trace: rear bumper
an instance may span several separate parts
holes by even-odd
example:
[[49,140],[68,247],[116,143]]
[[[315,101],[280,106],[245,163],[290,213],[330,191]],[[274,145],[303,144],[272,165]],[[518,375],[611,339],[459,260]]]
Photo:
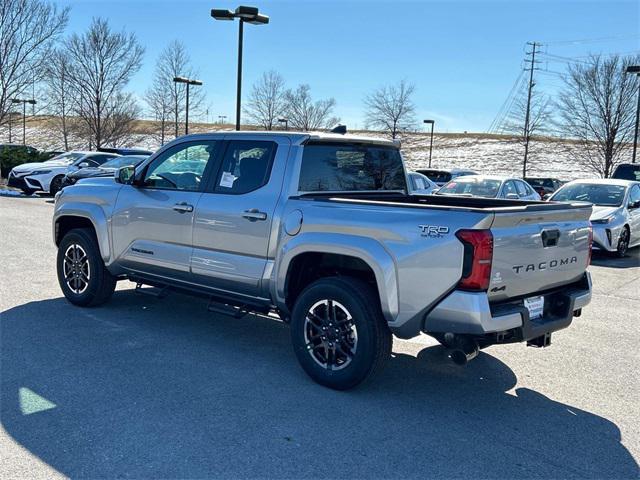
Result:
[[545,297],[545,304],[543,317],[532,320],[521,298],[495,304],[489,303],[486,293],[454,291],[429,312],[425,318],[423,330],[426,333],[450,333],[475,336],[487,339],[495,338],[495,343],[505,343],[529,340],[567,327],[571,324],[574,312],[589,304],[591,297],[591,278],[589,272],[586,272],[581,280],[569,285],[543,292],[533,293],[529,296],[541,295]]

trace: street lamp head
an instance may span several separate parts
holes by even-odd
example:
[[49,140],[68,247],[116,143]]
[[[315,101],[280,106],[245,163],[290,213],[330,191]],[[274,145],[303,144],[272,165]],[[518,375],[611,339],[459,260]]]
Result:
[[253,19],[249,20],[244,20],[248,23],[255,25],[261,25],[268,24],[269,22],[269,17],[265,15],[259,14],[257,14]]
[[243,6],[238,6],[235,11],[235,16],[244,20],[249,21],[253,20],[257,17],[259,13],[259,9],[257,7]]
[[183,77],[174,77],[173,81],[177,83],[187,83],[190,81],[187,78]]
[[286,118],[278,118],[278,122],[286,122],[289,120]]
[[230,21],[234,20],[235,16],[234,12],[230,10],[224,9],[212,9],[211,12],[211,16],[216,20],[225,20]]
[[640,65],[631,65],[626,67],[626,73],[632,74],[636,74],[640,75]]
[[198,86],[203,85],[203,82],[199,80],[195,80],[189,80],[189,84]]
[[433,124],[436,122],[433,120],[423,120],[423,123],[428,124]]
[[11,103],[22,103],[22,100],[20,99],[13,99],[12,98]]
[[32,99],[28,100],[25,101],[28,103],[34,105],[37,103],[36,100]]

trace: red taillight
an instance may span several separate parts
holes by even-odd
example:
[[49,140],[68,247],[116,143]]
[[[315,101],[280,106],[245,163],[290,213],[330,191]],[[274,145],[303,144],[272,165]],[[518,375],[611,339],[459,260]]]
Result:
[[487,290],[489,285],[492,265],[493,249],[493,237],[490,230],[459,230],[456,235],[464,245],[464,257],[462,277],[458,285],[459,289],[479,291]]
[[588,237],[589,249],[588,254],[587,265],[585,266],[589,267],[591,263],[592,256],[593,238],[593,230],[591,224],[588,228]]

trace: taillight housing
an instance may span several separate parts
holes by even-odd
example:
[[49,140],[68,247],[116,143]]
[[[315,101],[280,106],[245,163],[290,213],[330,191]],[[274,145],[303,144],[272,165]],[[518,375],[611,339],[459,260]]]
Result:
[[493,254],[493,236],[490,230],[459,230],[456,234],[457,238],[464,244],[464,256],[462,277],[458,285],[458,289],[473,291],[485,291],[489,288]]
[[588,240],[589,246],[588,257],[586,266],[589,267],[591,263],[593,246],[593,229],[591,225],[589,225],[588,230]]

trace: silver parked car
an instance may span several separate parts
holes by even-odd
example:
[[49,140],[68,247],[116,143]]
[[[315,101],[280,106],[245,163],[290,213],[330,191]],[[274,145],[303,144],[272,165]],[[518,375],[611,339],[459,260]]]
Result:
[[640,245],[640,182],[614,179],[605,179],[601,180],[578,180],[567,183],[550,197],[549,201],[585,201],[593,204],[591,219],[593,230],[593,247],[602,250],[613,253],[620,257],[626,256],[628,248]]
[[501,176],[479,175],[462,176],[450,181],[437,191],[437,195],[454,195],[473,196],[487,198],[499,198],[517,200],[541,200],[539,194],[528,184],[524,181],[520,179]]
[[408,172],[409,185],[409,191],[411,194],[422,195],[430,194],[434,192],[438,187],[436,184],[423,174],[416,172]]

